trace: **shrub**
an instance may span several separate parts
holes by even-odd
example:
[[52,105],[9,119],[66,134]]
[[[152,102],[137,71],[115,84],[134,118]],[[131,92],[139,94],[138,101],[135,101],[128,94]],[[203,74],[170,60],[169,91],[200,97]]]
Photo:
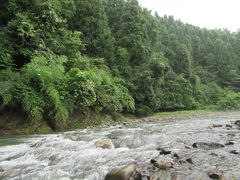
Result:
[[226,91],[219,99],[217,103],[217,108],[221,110],[235,110],[240,108],[240,93],[236,93],[231,91]]

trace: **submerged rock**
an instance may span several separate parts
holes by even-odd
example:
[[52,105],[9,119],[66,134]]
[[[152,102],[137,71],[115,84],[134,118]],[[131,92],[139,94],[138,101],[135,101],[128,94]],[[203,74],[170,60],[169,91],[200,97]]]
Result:
[[188,159],[181,159],[177,161],[181,164],[183,164],[188,163],[193,164],[193,162],[191,158],[186,158]]
[[226,128],[232,128],[232,125],[228,124],[226,124]]
[[227,146],[234,145],[234,142],[230,141],[224,144]]
[[237,136],[233,133],[228,133],[227,136],[234,136],[232,137]]
[[160,155],[166,155],[171,154],[171,151],[170,150],[166,150],[162,148],[158,148],[157,150],[158,150]]
[[79,141],[81,139],[78,133],[74,132],[75,133],[68,133],[64,134],[64,138],[69,139],[73,141]]
[[213,152],[209,154],[212,156],[218,157],[220,155],[218,154]]
[[237,122],[236,120],[234,124],[238,126],[240,126],[240,120],[237,120]]
[[236,150],[231,150],[230,153],[233,154],[237,154],[235,155],[240,154],[240,152],[239,152]]
[[21,157],[25,155],[26,152],[19,152],[13,155],[11,155],[3,159],[0,159],[0,161],[10,161]]
[[95,142],[95,146],[99,148],[106,149],[114,149],[114,147],[113,143],[109,140],[105,140],[101,139],[103,140],[98,140]]
[[180,159],[178,162],[181,164],[184,164],[188,162],[184,159]]
[[30,145],[30,147],[35,148],[37,148],[41,146],[42,144],[43,146],[43,141],[39,142],[37,142]]
[[192,147],[187,145],[185,145],[185,148],[188,149],[192,149]]
[[58,154],[56,154],[49,157],[49,163],[48,164],[49,166],[56,165],[61,161],[61,158],[59,158]]
[[186,161],[191,164],[193,164],[193,162],[192,158],[187,158]]
[[173,162],[169,160],[163,159],[163,160],[159,158],[154,158],[153,160],[152,158],[150,162],[156,167],[160,169],[168,169],[173,167]]
[[222,179],[223,175],[222,177],[222,172],[216,172],[218,171],[214,172],[216,171],[210,171],[209,173],[208,171],[208,176],[212,179]]
[[192,145],[194,148],[210,149],[215,149],[225,147],[223,144],[212,142],[197,142]]
[[179,159],[180,158],[179,154],[175,153],[173,155],[174,158]]
[[223,125],[221,124],[212,124],[211,127],[214,128],[223,127]]
[[141,176],[137,173],[136,168],[137,170],[137,165],[136,163],[132,163],[130,164],[125,166],[121,168],[113,170],[106,175],[105,180],[125,180],[136,179],[140,179],[140,177],[138,178],[135,177]]

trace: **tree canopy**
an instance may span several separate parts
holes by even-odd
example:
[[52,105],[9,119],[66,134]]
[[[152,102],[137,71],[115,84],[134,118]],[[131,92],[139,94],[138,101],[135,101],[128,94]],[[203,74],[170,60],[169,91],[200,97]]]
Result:
[[160,17],[157,13],[152,16],[152,12],[140,6],[137,0],[7,0],[0,3],[0,103],[1,112],[12,107],[20,113],[27,115],[29,123],[36,126],[42,121],[46,121],[53,129],[60,129],[64,127],[67,121],[71,121],[71,116],[76,112],[119,113],[145,115],[160,111],[167,111],[202,108],[208,106],[213,106],[224,109],[240,108],[239,96],[240,84],[240,38],[239,33],[232,33],[227,30],[210,30],[183,23],[171,16]]

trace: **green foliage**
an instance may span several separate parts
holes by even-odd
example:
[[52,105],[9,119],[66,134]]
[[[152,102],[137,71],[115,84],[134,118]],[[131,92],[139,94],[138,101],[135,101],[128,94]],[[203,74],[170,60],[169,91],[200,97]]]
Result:
[[66,80],[64,67],[63,65],[68,59],[64,56],[57,56],[50,52],[40,52],[33,56],[31,61],[23,70],[24,76],[29,78],[27,83],[36,87],[34,88],[39,88],[41,95],[44,99],[46,104],[45,109],[48,113],[48,117],[54,121],[53,126],[63,123],[68,117],[68,111],[66,102],[64,103],[67,94],[66,85]]
[[205,84],[202,88],[203,93],[204,91],[204,95],[205,95],[207,100],[206,105],[216,105],[218,101],[220,96],[223,95],[224,91],[222,88],[215,83],[211,83],[206,85]]
[[21,103],[21,107],[25,114],[26,113],[28,115],[28,119],[29,119],[32,125],[36,126],[39,124],[43,117],[45,103],[43,99],[39,93],[35,91],[35,89],[26,86],[22,86],[21,92],[19,94],[17,98],[20,103]]
[[68,82],[68,86],[70,94],[71,94],[75,101],[74,102],[76,108],[80,107],[89,107],[94,106],[95,110],[102,112],[113,112],[111,111],[121,112],[124,110],[129,111],[134,110],[134,102],[133,98],[129,95],[128,91],[124,86],[123,80],[118,78],[114,78],[108,73],[106,71],[95,68],[94,70],[82,71],[77,68],[72,68],[68,73],[69,78]]
[[106,58],[107,61],[111,66],[114,58],[114,40],[111,34],[110,29],[108,25],[107,19],[102,2],[103,1],[97,0],[75,0],[76,7],[76,12],[73,17],[69,24],[72,29],[76,31],[81,31],[83,34],[82,38],[84,42],[86,45],[86,53],[90,56]]
[[96,72],[94,81],[96,85],[96,89],[97,97],[96,107],[98,111],[112,112],[114,111],[118,112],[127,111],[125,112],[133,111],[135,106],[134,101],[134,100],[129,93],[127,88],[123,85],[125,84],[124,80],[123,80],[119,78],[113,78],[110,73],[108,73],[105,71],[99,70],[95,70]]
[[174,76],[176,77],[167,79],[164,85],[164,99],[162,107],[162,109],[169,110],[176,110],[174,109],[180,110],[187,109],[191,109],[195,107],[195,104],[193,95],[192,86],[190,82],[182,77],[183,76]]
[[94,104],[96,100],[96,95],[95,91],[94,84],[91,80],[91,72],[81,72],[80,69],[76,68],[74,68],[69,71],[68,86],[68,90],[71,95],[74,99],[74,102],[75,106],[86,107],[88,107]]
[[182,23],[171,16],[161,17],[140,6],[137,0],[10,0],[1,2],[0,9],[0,110],[4,111],[8,108],[14,108],[28,116],[27,121],[37,128],[44,120],[54,129],[60,129],[67,125],[71,124],[71,117],[77,112],[84,114],[91,112],[117,114],[121,113],[148,114],[159,111],[169,111],[200,108],[214,106],[220,109],[239,109],[240,71],[240,35],[226,30],[209,30]]
[[217,103],[217,108],[221,110],[238,110],[240,107],[240,93],[236,93],[231,91],[226,91],[219,99]]
[[17,86],[19,82],[19,73],[14,72],[9,69],[4,70],[0,71],[0,100],[0,109],[4,108],[6,106],[10,106],[15,104],[14,98]]

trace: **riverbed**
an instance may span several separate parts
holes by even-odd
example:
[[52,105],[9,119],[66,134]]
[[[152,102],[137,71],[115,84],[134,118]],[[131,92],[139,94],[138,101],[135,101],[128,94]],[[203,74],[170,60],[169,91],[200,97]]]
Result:
[[[204,114],[196,117],[168,120],[163,120],[152,122],[145,122],[114,126],[79,130],[63,133],[47,135],[17,137],[0,140],[0,179],[10,179],[15,180],[22,179],[26,180],[35,179],[74,179],[103,180],[108,172],[116,168],[119,168],[133,162],[142,165],[151,166],[150,160],[155,157],[159,156],[159,148],[164,148],[170,150],[172,154],[175,153],[185,156],[182,158],[191,158],[192,163],[180,164],[176,161],[174,167],[168,170],[160,170],[155,177],[159,177],[162,173],[163,179],[192,179],[208,178],[208,172],[212,171],[218,173],[225,179],[240,179],[240,156],[238,152],[240,151],[240,132],[239,128],[234,126],[234,122],[240,118],[240,112],[224,112],[209,116]],[[211,148],[196,148],[192,145],[199,142],[210,143],[214,142],[224,145],[223,147]],[[97,140],[107,140],[113,142],[114,148],[108,149],[98,148],[95,144]],[[68,134],[76,136],[76,138],[69,138]],[[219,125],[214,128],[213,125]],[[176,175],[179,171],[179,175]]]

